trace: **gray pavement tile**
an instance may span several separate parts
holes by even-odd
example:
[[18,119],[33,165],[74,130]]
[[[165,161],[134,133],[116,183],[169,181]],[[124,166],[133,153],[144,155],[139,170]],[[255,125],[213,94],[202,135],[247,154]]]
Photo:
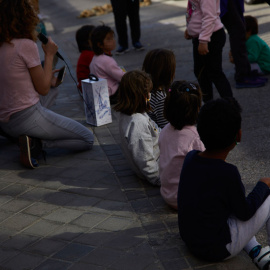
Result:
[[146,195],[144,191],[138,190],[129,190],[131,191],[126,191],[125,194],[127,197],[127,198],[129,201],[141,199],[145,199],[146,197]]
[[140,199],[136,201],[131,201],[131,204],[133,208],[136,213],[144,214],[153,212],[154,210],[154,208],[150,201],[147,199]]
[[7,261],[12,258],[19,254],[19,251],[13,249],[3,248],[5,247],[0,247],[0,269],[2,269],[3,264],[6,260]]
[[89,269],[94,270],[106,270],[110,269],[106,267],[106,268],[99,266],[91,264],[83,263],[79,262],[81,263],[74,263],[72,267],[68,269],[71,270],[91,270]]
[[93,206],[97,204],[101,199],[102,198],[90,197],[82,196],[78,195],[71,203],[66,204],[69,208],[81,210],[85,211],[89,211],[92,210]]
[[175,270],[184,269],[182,270],[187,269],[193,269],[191,268],[190,268],[185,258],[179,258],[172,261],[164,262],[163,263],[164,269],[167,270]]
[[4,195],[15,196],[19,195],[31,189],[33,188],[25,185],[17,184],[9,184],[9,186],[5,187],[4,188],[5,183],[1,182],[0,185],[0,195]]
[[128,265],[128,269],[131,270],[142,270],[146,268],[148,266],[152,264],[154,264],[156,259],[154,255],[152,256],[140,255],[140,256],[132,254],[125,254],[125,256],[120,257],[118,261],[112,264],[111,268],[117,270],[126,270]]
[[34,216],[22,213],[18,213],[3,221],[0,225],[0,227],[9,229],[14,230],[20,231],[31,225],[33,223],[37,222],[39,218]]
[[10,248],[14,249],[19,250],[23,249],[39,240],[40,238],[40,237],[29,235],[21,233],[9,238],[9,239],[2,243],[0,244],[6,248]]
[[91,229],[91,230],[86,232],[82,235],[75,239],[74,238],[74,242],[80,243],[83,244],[87,244],[93,246],[98,247],[106,245],[106,243],[112,239],[117,236],[117,232],[110,232],[98,229]]
[[126,232],[127,231],[120,232],[116,234],[118,235],[111,240],[106,242],[105,244],[106,248],[109,248],[119,250],[129,250],[134,249],[139,245],[146,241],[146,239],[140,236],[134,235],[131,234],[130,231]]
[[45,202],[52,204],[63,206],[67,204],[72,202],[72,201],[76,199],[76,195],[71,193],[64,192],[60,192],[56,191],[54,192],[52,192],[44,197],[43,197],[42,201]]
[[45,261],[33,270],[65,270],[70,269],[71,263],[67,262],[58,261],[50,259],[49,259]]
[[85,213],[87,214],[84,214],[77,219],[72,222],[72,224],[76,224],[76,225],[85,227],[90,228],[96,227],[98,224],[105,220],[110,216],[106,214],[89,213]]
[[65,225],[60,227],[48,235],[53,239],[58,239],[68,241],[72,241],[82,235],[87,231],[87,228],[75,225],[65,224]]
[[43,257],[22,252],[7,262],[8,263],[3,264],[3,267],[5,267],[11,270],[19,270],[32,269],[39,265],[44,259]]
[[9,212],[1,211],[0,214],[0,223],[1,223],[5,220],[15,214],[13,213],[15,212]]
[[96,248],[96,249],[83,258],[82,258],[80,262],[94,264],[92,265],[111,267],[109,266],[115,262],[119,261],[120,257],[124,254],[123,253],[122,251],[118,251],[113,248],[114,249],[100,248]]
[[28,200],[18,199],[14,199],[10,201],[9,201],[6,203],[1,205],[0,208],[2,210],[12,212],[18,212],[34,203],[33,202]]
[[101,229],[109,231],[116,231],[123,230],[133,224],[134,220],[133,219],[116,217],[109,217],[109,218],[102,222],[96,226],[97,229]]
[[71,243],[65,247],[54,255],[53,258],[55,258],[63,260],[72,262],[80,260],[81,258],[85,256],[89,253],[94,250],[94,248],[90,246],[77,243]]
[[47,215],[58,208],[60,206],[52,205],[54,204],[49,204],[41,202],[34,202],[33,204],[28,207],[24,210],[22,212],[27,214],[31,214],[32,215],[41,217]]
[[54,193],[55,191],[49,189],[41,188],[35,188],[21,195],[20,196],[21,199],[23,199],[35,201],[40,201],[44,198],[50,194]]
[[1,228],[0,235],[0,243],[1,243],[9,239],[13,236],[17,234],[18,232],[15,230],[8,229],[6,228]]
[[32,245],[24,249],[28,252],[30,253],[37,254],[48,257],[62,249],[67,245],[68,245],[68,242],[60,241],[53,239],[47,238],[43,238],[41,239]]
[[133,176],[136,175],[131,169],[128,169],[124,170],[120,170],[122,171],[116,170],[116,175],[119,177]]
[[50,221],[44,220],[40,220],[25,230],[24,233],[33,235],[42,236],[47,236],[47,235],[61,226],[63,226],[63,223],[58,223]]
[[73,209],[63,208],[63,207],[58,209],[44,217],[44,219],[58,222],[67,223],[68,223],[74,220],[80,216],[85,212],[83,211]]

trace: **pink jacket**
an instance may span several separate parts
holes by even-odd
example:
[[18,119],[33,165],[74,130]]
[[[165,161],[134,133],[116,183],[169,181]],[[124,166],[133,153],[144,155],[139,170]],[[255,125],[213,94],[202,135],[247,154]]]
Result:
[[193,37],[199,37],[199,41],[210,42],[211,37],[212,33],[224,27],[219,17],[220,13],[220,0],[188,0],[186,19],[187,17],[187,30],[189,35]]
[[90,65],[90,69],[91,73],[95,75],[99,78],[107,79],[109,94],[110,96],[114,94],[117,90],[122,77],[125,73],[117,64],[115,60],[110,56],[104,55],[98,55],[100,56],[95,55],[92,60],[92,61]]

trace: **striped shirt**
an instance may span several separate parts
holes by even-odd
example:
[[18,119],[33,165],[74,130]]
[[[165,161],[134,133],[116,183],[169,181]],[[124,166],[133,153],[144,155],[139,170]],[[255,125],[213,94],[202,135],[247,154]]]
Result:
[[165,91],[164,91],[159,90],[154,93],[151,93],[150,105],[152,110],[153,111],[148,112],[149,117],[161,128],[162,128],[169,122],[165,119],[164,115],[163,110],[164,112],[164,103],[166,96],[166,95]]

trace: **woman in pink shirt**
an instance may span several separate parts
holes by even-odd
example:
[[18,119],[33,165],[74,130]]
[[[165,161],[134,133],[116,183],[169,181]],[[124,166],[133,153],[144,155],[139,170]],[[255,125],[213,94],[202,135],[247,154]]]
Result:
[[159,159],[160,175],[161,187],[160,191],[163,198],[169,205],[175,209],[177,209],[177,199],[178,187],[180,179],[180,175],[185,157],[189,151],[196,149],[201,151],[205,150],[204,146],[200,139],[195,125],[196,125],[198,115],[201,104],[201,91],[198,85],[196,84],[184,81],[175,81],[168,93],[165,101],[164,114],[165,117],[169,122],[161,131],[159,138],[160,157]]
[[230,84],[222,69],[222,51],[225,44],[226,38],[225,32],[219,16],[220,14],[220,0],[188,0],[187,13],[187,28],[185,32],[185,39],[192,39],[193,45],[194,73],[197,78],[203,94],[203,101],[206,102],[213,99],[213,82],[216,87],[221,97],[229,97],[233,96]]
[[[25,167],[33,168],[38,166],[38,160],[43,148],[67,148],[73,150],[82,150],[91,149],[93,142],[93,135],[91,131],[79,123],[73,120],[55,113],[42,106],[42,104],[47,104],[55,89],[51,89],[51,86],[56,86],[56,79],[53,75],[52,69],[54,56],[58,48],[56,44],[49,38],[48,43],[42,46],[45,55],[44,68],[42,68],[37,45],[35,42],[37,38],[35,30],[37,24],[39,20],[36,13],[28,0],[1,0],[0,5],[0,57],[1,61],[0,70],[1,99],[0,100],[0,128],[7,136],[19,141],[21,153],[20,160]],[[40,96],[45,96],[41,105]]]

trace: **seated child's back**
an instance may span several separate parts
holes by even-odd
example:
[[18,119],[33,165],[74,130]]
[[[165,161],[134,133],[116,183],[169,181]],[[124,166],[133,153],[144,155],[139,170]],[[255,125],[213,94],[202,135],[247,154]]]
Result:
[[150,110],[149,100],[152,83],[150,77],[145,72],[139,71],[132,71],[126,73],[123,77],[120,84],[119,89],[118,103],[116,105],[114,109],[120,112],[119,123],[119,131],[120,141],[124,156],[126,157],[132,168],[139,177],[147,180],[154,185],[160,185],[159,170],[158,162],[159,156],[158,137],[159,139],[159,129],[155,122],[150,119],[146,112]]
[[165,102],[164,113],[165,117],[169,122],[161,131],[159,139],[160,155],[159,163],[160,167],[160,173],[161,187],[160,192],[165,201],[173,208],[177,209],[177,195],[180,178],[180,174],[185,157],[188,152],[194,149],[202,151],[205,149],[203,144],[200,139],[195,125],[196,125],[198,115],[201,104],[201,91],[198,85],[184,81],[175,81],[168,93]]

